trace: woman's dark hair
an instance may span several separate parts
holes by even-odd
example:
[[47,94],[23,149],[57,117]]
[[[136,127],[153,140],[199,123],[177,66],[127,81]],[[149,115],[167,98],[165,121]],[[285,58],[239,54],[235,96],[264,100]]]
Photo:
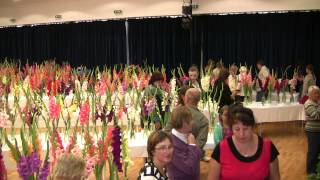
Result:
[[190,87],[191,86],[187,86],[185,85],[181,87],[179,91],[178,104],[183,105],[185,105],[183,100],[182,96],[185,96],[186,92]]
[[149,81],[149,85],[151,85],[155,83],[153,82],[160,81],[164,81],[164,78],[162,73],[158,71],[154,71]]
[[223,68],[220,70],[219,77],[218,79],[222,81],[226,81],[224,80],[228,79],[229,75],[229,73],[228,69],[224,68]]
[[313,66],[310,64],[309,63],[306,67],[306,69],[310,70],[309,71],[313,72]]
[[156,145],[165,140],[165,139],[169,139],[169,140],[172,144],[172,140],[170,135],[163,131],[159,130],[157,131],[155,131],[150,134],[147,142],[147,150],[149,158],[152,159],[153,157],[153,153],[155,150]]
[[254,127],[255,125],[255,121],[253,112],[251,109],[244,107],[243,106],[239,104],[234,104],[236,105],[231,105],[229,108],[229,112],[228,114],[231,121],[231,126],[232,126],[238,122],[241,122],[243,125],[248,126]]
[[264,64],[265,66],[264,60],[262,59],[258,59],[257,63],[255,64],[259,64],[263,66]]
[[[221,116],[222,116],[224,111],[229,111],[229,106],[227,105],[225,105],[219,109],[218,112],[219,116],[219,120],[222,124],[221,119],[222,121]],[[228,114],[229,116],[229,113]]]

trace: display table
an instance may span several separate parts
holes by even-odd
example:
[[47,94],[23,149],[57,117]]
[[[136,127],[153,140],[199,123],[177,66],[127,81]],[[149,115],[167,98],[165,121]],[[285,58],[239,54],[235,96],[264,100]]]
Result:
[[[148,157],[147,148],[147,144],[148,134],[141,132],[136,132],[134,137],[130,139],[129,140],[129,151],[130,157],[134,158],[137,157]],[[11,157],[9,149],[5,144],[3,147],[3,153],[5,164],[7,168],[8,171],[16,170],[16,164],[12,158]],[[204,148],[205,149],[213,149],[215,146],[213,135],[212,133],[209,133],[207,142]],[[46,143],[45,139],[46,139],[44,132],[40,136],[43,151],[42,154],[45,155],[46,151]],[[63,134],[60,134],[62,139],[63,144],[65,147],[68,143],[68,139],[64,138]],[[77,138],[78,139],[78,143],[77,143],[82,149],[81,145],[84,143],[80,140],[81,138],[79,134]],[[16,138],[18,142],[18,144],[21,144],[20,137],[19,135],[16,135],[15,139]]]
[[[148,157],[147,146],[147,139],[148,139],[147,135],[146,135],[142,133],[136,133],[135,136],[135,138],[129,140],[129,144],[130,154],[131,157]],[[214,134],[209,133],[207,142],[204,148],[205,149],[213,149],[215,146],[213,135]]]
[[256,121],[256,123],[275,122],[284,122],[288,121],[305,120],[305,113],[304,106],[301,104],[297,103],[283,104],[284,103],[277,104],[275,101],[270,104],[265,103],[263,106],[261,102],[253,102],[253,103],[246,105],[245,106],[253,111]]

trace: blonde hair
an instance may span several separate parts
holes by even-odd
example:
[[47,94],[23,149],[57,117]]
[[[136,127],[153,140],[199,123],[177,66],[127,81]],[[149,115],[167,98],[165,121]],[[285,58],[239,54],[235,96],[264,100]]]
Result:
[[49,179],[52,180],[79,180],[86,179],[85,176],[86,163],[82,157],[76,156],[72,154],[64,154],[59,157],[55,166]]
[[245,66],[241,66],[239,71],[241,72],[239,73],[243,72],[247,72],[247,68]]
[[315,90],[320,91],[319,87],[315,85],[313,85],[309,87],[308,90],[308,95],[310,96],[312,91]]

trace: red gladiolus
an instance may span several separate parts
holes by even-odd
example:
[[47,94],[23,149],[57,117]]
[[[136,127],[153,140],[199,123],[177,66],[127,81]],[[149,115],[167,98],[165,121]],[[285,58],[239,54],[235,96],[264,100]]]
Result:
[[56,103],[55,98],[54,96],[51,96],[49,100],[49,111],[50,119],[59,119],[61,109],[60,105]]
[[82,104],[80,108],[80,114],[79,112],[80,120],[80,124],[83,125],[88,123],[89,121],[90,107],[88,102],[87,102],[83,104]]

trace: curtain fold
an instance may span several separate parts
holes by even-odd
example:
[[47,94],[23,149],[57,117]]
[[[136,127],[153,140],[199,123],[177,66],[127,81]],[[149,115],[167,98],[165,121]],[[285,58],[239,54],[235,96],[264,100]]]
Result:
[[137,64],[143,64],[145,60],[149,64],[154,65],[157,67],[161,67],[162,63],[168,69],[178,67],[181,63],[182,67],[187,67],[191,64],[190,51],[190,31],[182,28],[181,23],[181,18],[153,18],[149,19],[133,19],[129,20],[129,39],[130,63]]
[[[317,65],[320,58],[320,11],[314,12],[299,12],[260,14],[214,15],[200,15],[192,17],[193,25],[191,30],[181,28],[182,17],[172,18],[164,17],[144,19],[128,19],[129,59],[131,64],[142,64],[145,60],[150,65],[159,67],[163,64],[168,69],[178,67],[180,63],[185,70],[192,64],[200,65],[202,50],[204,65],[211,58],[218,60],[222,59],[225,64],[240,63],[254,66],[258,58],[262,58],[268,67],[276,69],[279,73],[289,64],[312,64]],[[28,60],[38,62],[48,59],[55,59],[59,62],[67,61],[75,66],[83,64],[90,67],[100,65],[111,65],[121,63],[126,63],[126,35],[125,20],[102,21],[48,25],[1,28],[0,33],[0,59],[8,58],[19,59],[24,63]],[[319,72],[316,66],[315,71]]]
[[119,21],[89,22],[62,24],[42,25],[38,26],[13,27],[0,29],[0,37],[1,41],[0,46],[0,58],[20,59],[23,64],[28,60],[34,62],[41,62],[47,59],[56,59],[57,62],[62,62],[66,61],[75,66],[80,65],[84,65],[91,67],[98,65],[111,65],[126,62],[126,58],[125,29],[124,20]]

